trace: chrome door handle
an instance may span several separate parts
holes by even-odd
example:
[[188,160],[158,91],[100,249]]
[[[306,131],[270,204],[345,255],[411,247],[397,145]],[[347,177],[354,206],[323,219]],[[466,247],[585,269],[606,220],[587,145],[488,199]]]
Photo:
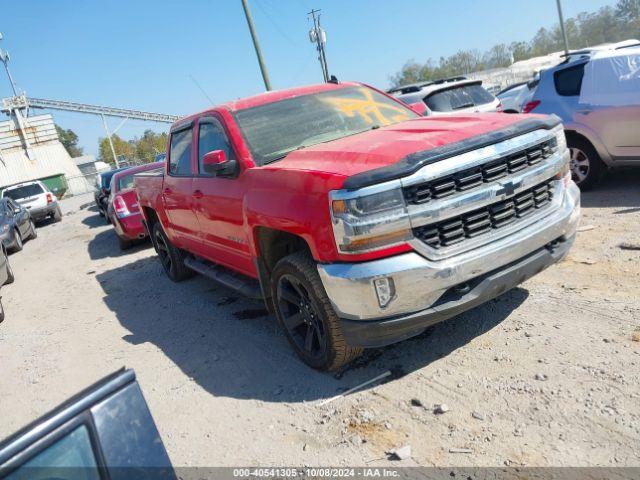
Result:
[[193,193],[193,197],[197,199],[199,199],[203,198],[204,195],[202,191],[200,190],[195,190]]

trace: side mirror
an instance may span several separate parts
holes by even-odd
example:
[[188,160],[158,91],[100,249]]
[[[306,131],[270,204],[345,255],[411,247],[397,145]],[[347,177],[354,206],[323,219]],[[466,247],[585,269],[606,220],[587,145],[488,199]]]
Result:
[[214,150],[204,154],[202,161],[202,167],[205,172],[213,175],[220,174],[231,174],[235,171],[236,161],[227,159],[224,150]]
[[414,103],[409,105],[409,108],[419,115],[424,116],[425,116],[427,112],[427,108],[423,101],[419,101],[421,102]]

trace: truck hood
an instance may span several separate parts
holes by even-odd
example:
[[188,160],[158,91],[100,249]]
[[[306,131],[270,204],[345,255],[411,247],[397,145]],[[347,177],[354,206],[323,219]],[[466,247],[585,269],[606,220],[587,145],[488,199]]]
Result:
[[[545,125],[544,117],[539,116],[495,113],[456,116],[419,118],[403,122],[294,151],[282,160],[269,165],[265,168],[304,170],[322,172],[349,177],[376,170],[387,171],[395,166],[421,154],[458,144],[470,139],[493,138],[492,143],[500,140],[486,134],[504,131],[504,137],[513,136],[514,126],[518,124],[529,124],[534,119]],[[409,162],[414,168],[420,168],[420,162],[415,159]],[[536,128],[550,128],[552,127],[538,124]],[[407,165],[404,165],[402,175],[407,174]],[[525,126],[524,130],[533,130],[533,126]],[[377,178],[374,183],[385,180]]]

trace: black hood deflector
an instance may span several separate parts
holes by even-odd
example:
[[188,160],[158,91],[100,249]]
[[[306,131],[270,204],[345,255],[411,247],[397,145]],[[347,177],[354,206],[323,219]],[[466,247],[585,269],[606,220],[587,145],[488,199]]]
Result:
[[395,164],[356,174],[346,179],[343,185],[344,189],[353,190],[383,182],[400,178],[414,173],[424,166],[473,150],[481,148],[539,129],[545,129],[550,130],[562,122],[555,114],[541,118],[536,117],[523,120],[501,129],[468,138],[464,140],[434,148],[409,154]]

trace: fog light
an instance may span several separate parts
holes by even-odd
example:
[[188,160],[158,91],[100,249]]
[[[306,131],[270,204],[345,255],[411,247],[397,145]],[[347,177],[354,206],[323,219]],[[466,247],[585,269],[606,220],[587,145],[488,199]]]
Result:
[[395,288],[394,283],[392,278],[386,277],[374,279],[374,285],[380,308],[385,308],[394,299],[395,293]]

